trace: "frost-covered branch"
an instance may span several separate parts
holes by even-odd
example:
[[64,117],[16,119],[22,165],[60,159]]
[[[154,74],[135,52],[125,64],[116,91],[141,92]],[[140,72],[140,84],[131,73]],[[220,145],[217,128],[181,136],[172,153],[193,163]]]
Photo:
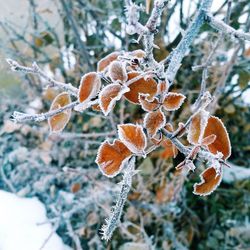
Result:
[[102,237],[104,240],[108,240],[111,238],[114,231],[117,227],[120,222],[120,219],[122,214],[123,208],[127,199],[127,196],[131,188],[132,182],[132,176],[136,173],[134,172],[135,164],[135,158],[133,157],[127,164],[127,165],[124,171],[123,179],[121,183],[121,189],[119,194],[115,205],[112,209],[110,216],[106,220],[106,224],[104,224],[101,230],[102,230]]
[[71,109],[80,103],[77,101],[76,101],[57,109],[45,113],[37,114],[28,114],[20,112],[15,111],[12,116],[13,120],[16,122],[23,123],[21,122],[31,121],[40,122],[46,120],[51,117],[63,112],[66,110]]
[[6,59],[6,60],[10,66],[12,71],[18,71],[22,72],[26,74],[33,74],[37,75],[41,78],[47,81],[49,87],[57,87],[62,90],[67,92],[74,96],[77,96],[78,90],[69,83],[63,83],[55,80],[50,77],[43,71],[40,68],[35,62],[33,63],[32,67],[28,67],[21,65],[17,62],[11,59]]
[[[189,26],[186,31],[182,39],[176,48],[170,55],[170,61],[165,74],[165,79],[169,81],[171,85],[173,81],[177,72],[181,65],[181,62],[183,58],[186,54],[195,37],[196,37],[201,27],[204,23],[205,22],[206,12],[210,10],[212,4],[212,0],[203,0],[194,19]],[[163,61],[164,63],[169,60],[168,59],[167,57],[167,59]]]
[[221,20],[219,20],[213,16],[209,13],[206,17],[207,22],[211,25],[210,26],[223,33],[231,37],[233,37],[245,40],[250,41],[250,33],[245,32],[237,30],[232,27]]

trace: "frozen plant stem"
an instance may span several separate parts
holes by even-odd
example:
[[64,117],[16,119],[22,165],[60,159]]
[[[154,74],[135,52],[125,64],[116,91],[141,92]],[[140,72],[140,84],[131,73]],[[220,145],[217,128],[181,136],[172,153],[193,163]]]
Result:
[[21,122],[31,121],[40,122],[46,120],[51,117],[58,114],[63,112],[66,110],[71,109],[75,106],[79,104],[79,102],[77,101],[75,101],[58,109],[50,111],[45,113],[37,114],[32,115],[15,111],[12,116],[13,120],[16,122],[23,123]]
[[43,71],[40,68],[35,62],[33,63],[32,67],[28,67],[20,65],[19,63],[11,59],[6,59],[6,60],[10,66],[13,71],[18,71],[22,72],[26,74],[35,74],[37,75],[48,82],[48,87],[57,87],[62,90],[67,92],[72,95],[77,97],[78,90],[69,83],[66,84],[66,83],[59,82],[55,80],[50,77]]
[[120,222],[121,215],[123,210],[123,208],[127,199],[127,196],[131,188],[132,182],[132,176],[134,175],[135,163],[135,158],[133,157],[127,164],[124,171],[123,179],[121,183],[121,189],[117,199],[117,201],[115,205],[112,209],[110,216],[106,219],[106,224],[103,225],[101,230],[102,232],[102,239],[107,240],[111,238],[114,231],[117,227]]

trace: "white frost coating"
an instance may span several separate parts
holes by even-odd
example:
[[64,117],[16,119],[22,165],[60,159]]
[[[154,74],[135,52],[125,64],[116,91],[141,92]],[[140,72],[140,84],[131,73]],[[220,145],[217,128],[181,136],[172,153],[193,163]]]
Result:
[[[127,123],[126,126],[130,126],[135,127],[140,131],[143,137],[142,139],[144,140],[144,145],[140,148],[137,147],[133,141],[129,140],[126,138],[122,128],[120,127],[123,125],[118,125],[118,133],[119,139],[126,145],[128,149],[136,155],[141,156],[145,156],[145,151],[147,139],[145,134],[141,125],[136,125],[131,123]],[[138,135],[138,133],[134,135],[134,138],[135,140]]]
[[[205,109],[202,109],[198,111],[192,116],[194,117],[198,115],[200,116],[200,132],[198,142],[198,144],[201,143],[202,139],[203,139],[205,130],[208,122],[209,116],[209,112],[204,110]],[[190,126],[188,132],[187,139],[189,143],[194,144],[192,137],[196,131],[193,131],[193,130],[192,126]],[[192,125],[192,123],[190,124]]]
[[[101,109],[105,116],[107,116],[111,111],[115,105],[117,101],[119,101],[125,93],[129,92],[130,90],[131,89],[126,86],[121,86],[120,84],[114,83],[115,84],[111,84],[104,87],[99,94],[99,104]],[[102,98],[103,95],[106,96],[110,93],[107,92],[111,91],[112,93],[112,88],[117,88],[115,87],[120,87],[120,91],[118,93],[116,97],[110,98],[110,102],[107,108],[106,109],[103,105]]]
[[[42,246],[48,237],[51,233],[53,229],[50,223],[48,223],[41,225],[36,225],[48,220],[46,216],[46,211],[44,205],[36,198],[21,198],[13,194],[4,191],[0,191],[0,250],[39,250]],[[48,241],[42,250],[73,250],[64,244],[59,236],[55,232]]]
[[121,62],[117,61],[113,61],[109,66],[109,69],[108,74],[111,79],[113,82],[117,81],[122,82],[126,82],[128,78],[128,76],[126,70],[125,64]]
[[[138,99],[142,109],[145,111],[149,112],[152,110],[146,109],[148,108],[144,105],[143,101],[145,101],[141,99],[143,98],[141,97],[145,97],[145,100],[147,102],[152,103],[156,100],[159,101],[155,98],[157,97],[151,97],[151,99],[149,94],[147,94],[139,93],[139,97]],[[158,106],[156,107],[159,107],[159,103]]]

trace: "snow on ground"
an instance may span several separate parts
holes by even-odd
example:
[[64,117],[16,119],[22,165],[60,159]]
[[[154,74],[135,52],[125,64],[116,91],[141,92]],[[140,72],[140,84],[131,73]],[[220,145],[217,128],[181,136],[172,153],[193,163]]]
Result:
[[[0,190],[0,250],[40,250],[43,244],[48,237],[51,233],[53,229],[51,224],[47,223],[42,225],[36,225],[38,224],[47,221],[46,212],[45,206],[36,198],[20,198],[14,194],[10,193]],[[54,233],[42,250],[73,250],[66,246],[58,235]]]

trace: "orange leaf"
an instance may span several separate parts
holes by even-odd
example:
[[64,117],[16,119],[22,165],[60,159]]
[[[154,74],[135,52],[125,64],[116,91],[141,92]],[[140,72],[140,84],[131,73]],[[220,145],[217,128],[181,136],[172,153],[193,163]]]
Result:
[[129,88],[125,86],[121,86],[120,84],[113,83],[115,84],[111,84],[104,87],[99,94],[99,97],[100,107],[106,117],[113,108],[114,108],[116,101],[120,100],[124,93],[129,91]]
[[123,82],[127,81],[127,74],[126,69],[124,64],[118,61],[114,61],[110,64],[109,69],[109,75],[111,79],[113,82],[118,81]]
[[196,145],[196,144],[200,144],[203,138],[205,129],[206,127],[209,116],[209,113],[203,109],[199,111],[192,117],[188,132],[187,138],[190,143]]
[[119,140],[115,140],[112,145],[107,141],[106,141],[100,145],[102,146],[99,147],[96,159],[96,163],[97,163],[102,173],[108,177],[113,177],[120,173],[120,172],[131,155],[131,153],[129,149]]
[[176,147],[171,141],[172,140],[167,139],[163,139],[165,140],[162,140],[161,144],[164,148],[164,150],[161,154],[161,157],[167,159],[172,157],[174,158],[176,157],[178,153],[178,149]]
[[91,72],[86,74],[82,77],[79,89],[78,98],[79,102],[82,104],[88,103],[92,98],[96,96],[99,91],[101,86],[101,82],[100,78],[96,72]]
[[157,109],[160,105],[157,99],[155,97],[151,100],[147,98],[149,98],[149,94],[139,94],[139,101],[143,110],[148,111],[153,111]]
[[157,94],[160,95],[165,93],[168,89],[168,84],[165,82],[160,82],[159,84],[158,82],[157,89]]
[[[64,110],[63,112],[53,116],[48,119],[48,122],[50,129],[51,132],[61,132],[65,127],[66,126],[70,119],[71,113],[71,109],[66,109],[68,110]],[[67,105],[71,103],[71,99],[69,94],[65,92],[64,92],[60,94],[56,96],[56,97],[53,101],[50,108],[50,111],[55,110],[56,110]]]
[[179,93],[169,92],[165,97],[163,103],[163,107],[168,111],[174,111],[180,108],[180,107],[183,103],[186,97],[183,95]]
[[143,130],[143,127],[139,125],[129,124],[121,124],[123,125],[118,125],[118,131],[119,139],[127,146],[130,151],[137,155],[145,155],[145,153],[144,151],[146,147],[146,136]]
[[113,52],[109,54],[100,60],[97,65],[97,70],[98,72],[103,71],[108,67],[111,62],[116,60],[121,53],[119,52]]
[[223,155],[223,159],[226,160],[231,154],[231,145],[229,137],[225,127],[221,120],[218,117],[212,116],[208,119],[208,121],[207,125],[205,129],[204,136],[205,137],[209,136],[213,134],[217,137],[216,138],[214,142],[208,145],[208,148],[211,153],[216,154],[217,152],[221,152]]
[[158,110],[151,112],[147,113],[144,119],[144,126],[147,130],[148,134],[151,138],[155,136],[158,131],[163,128],[166,122],[166,119],[164,113],[160,110],[162,109],[158,109]]
[[216,170],[212,167],[206,169],[201,173],[200,177],[202,182],[194,184],[194,190],[193,192],[194,194],[203,196],[211,194],[219,185],[221,181],[222,177],[222,174],[220,174],[216,173]]
[[[128,86],[130,89],[131,90],[124,95],[129,101],[135,104],[139,104],[139,94],[141,93],[145,94],[149,94],[150,99],[153,98],[157,91],[157,84],[153,78],[146,80],[143,78],[140,79],[132,83]],[[128,80],[130,80],[140,75],[138,72],[129,72],[128,75]]]

